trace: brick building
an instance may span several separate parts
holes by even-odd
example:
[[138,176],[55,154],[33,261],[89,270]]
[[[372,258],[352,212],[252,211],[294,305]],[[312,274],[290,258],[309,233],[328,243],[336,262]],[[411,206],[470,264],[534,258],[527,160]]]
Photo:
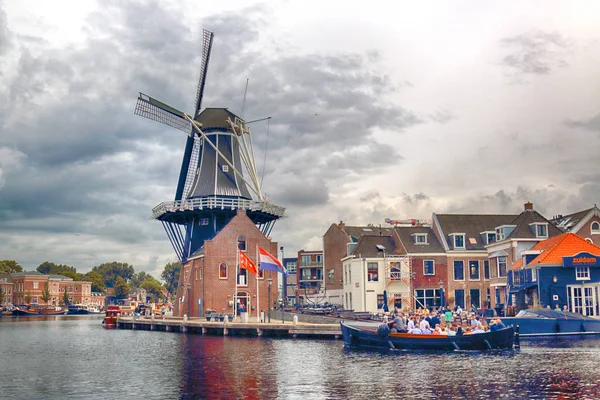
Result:
[[12,278],[10,273],[2,273],[0,276],[0,290],[2,290],[3,296],[1,301],[0,306],[6,306],[9,304],[13,304],[13,296],[14,286]]
[[[22,272],[16,272],[11,274],[13,285],[13,304],[19,305],[26,304],[27,297],[31,297],[29,304],[56,306],[62,303],[65,288],[71,304],[92,304],[91,282],[83,281],[75,281],[71,278],[66,277],[62,275],[48,275],[40,273],[36,271],[24,271]],[[46,304],[42,300],[42,293],[47,282],[50,298]]]
[[193,254],[182,268],[177,291],[174,315],[179,316],[187,315],[191,317],[205,316],[206,310],[213,310],[220,313],[234,313],[234,305],[238,302],[242,303],[251,317],[256,317],[259,310],[267,310],[269,292],[268,283],[271,278],[271,304],[277,299],[278,275],[277,271],[264,271],[258,276],[238,267],[238,248],[246,253],[251,260],[257,261],[257,247],[262,247],[275,257],[278,253],[278,245],[262,233],[246,214],[245,210],[238,210],[236,216],[210,240],[206,240],[200,250]]
[[589,242],[594,244],[600,247],[600,210],[595,204],[592,208],[567,215],[560,215],[553,218],[551,222],[564,232],[568,232],[575,233]]

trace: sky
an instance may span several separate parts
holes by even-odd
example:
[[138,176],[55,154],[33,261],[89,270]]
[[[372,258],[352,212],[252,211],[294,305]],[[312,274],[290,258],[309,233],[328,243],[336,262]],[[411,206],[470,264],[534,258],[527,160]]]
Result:
[[600,199],[600,2],[524,1],[383,2],[328,1],[210,2],[184,1],[84,1],[0,0],[0,259],[14,259],[29,271],[45,261],[74,266],[82,273],[103,262],[122,261],[158,277],[166,263],[177,260],[160,223],[149,218],[153,207],[174,197],[186,136],[182,132],[132,114],[139,91],[192,113],[200,63],[202,29],[215,32],[203,105],[241,112],[245,85],[248,79],[245,119],[272,117],[271,121],[252,125],[256,161],[268,200],[286,208],[286,218],[277,222],[270,236],[284,247],[286,258],[299,250],[321,249],[323,234],[333,222],[385,225],[384,219],[431,218],[431,213],[519,213],[528,200],[546,217],[589,209]]

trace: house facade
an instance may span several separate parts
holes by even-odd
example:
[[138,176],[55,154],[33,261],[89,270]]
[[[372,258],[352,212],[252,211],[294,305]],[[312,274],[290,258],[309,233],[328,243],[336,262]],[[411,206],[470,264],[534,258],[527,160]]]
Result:
[[243,304],[250,317],[259,317],[260,310],[266,310],[278,299],[278,271],[260,271],[257,275],[239,267],[238,249],[258,264],[258,247],[262,248],[275,257],[279,254],[277,244],[263,234],[246,214],[245,210],[238,210],[236,215],[226,226],[222,228],[212,240],[206,240],[200,250],[193,254],[181,270],[174,309],[175,316],[203,317],[209,309],[217,312],[234,314],[239,303]]
[[595,204],[592,208],[567,215],[560,215],[553,218],[551,222],[563,231],[574,233],[582,237],[591,243],[600,246],[600,210]]
[[589,316],[600,316],[600,247],[573,233],[564,233],[558,236],[539,242],[528,251],[523,253],[522,257],[510,269],[507,279],[510,295],[507,303],[517,311],[532,307],[545,307],[565,309],[569,311]]

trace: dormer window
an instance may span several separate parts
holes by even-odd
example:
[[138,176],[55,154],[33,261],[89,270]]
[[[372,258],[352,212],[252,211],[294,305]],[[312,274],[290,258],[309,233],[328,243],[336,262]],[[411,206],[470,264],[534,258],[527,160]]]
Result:
[[450,235],[454,238],[453,239],[454,249],[464,249],[465,247],[465,234],[463,233],[454,233]]
[[502,228],[497,228],[496,231],[496,240],[499,241],[504,240],[504,232]]
[[547,238],[548,236],[548,224],[546,223],[533,223],[529,225],[534,229],[537,238]]
[[496,232],[494,231],[483,231],[485,232],[481,232],[481,234],[484,239],[486,244],[490,244],[494,242],[496,239]]
[[414,243],[417,244],[422,244],[420,245],[428,244],[427,235],[426,233],[416,233],[412,235],[414,239]]

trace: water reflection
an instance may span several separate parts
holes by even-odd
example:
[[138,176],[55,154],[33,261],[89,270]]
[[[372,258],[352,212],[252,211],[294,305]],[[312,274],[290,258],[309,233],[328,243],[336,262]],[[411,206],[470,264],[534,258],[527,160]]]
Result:
[[569,340],[523,343],[521,350],[484,353],[452,352],[429,353],[409,352],[382,353],[344,349],[341,341],[277,339],[209,336],[160,332],[101,329],[100,319],[52,319],[44,318],[18,322],[10,318],[0,321],[0,338],[3,344],[3,377],[0,381],[0,398],[42,398],[94,398],[111,399],[134,398],[157,399],[237,398],[252,399],[322,399],[422,398],[430,399],[463,398],[476,399],[503,398],[512,399],[531,398],[596,399],[600,391],[600,340],[573,341]]

